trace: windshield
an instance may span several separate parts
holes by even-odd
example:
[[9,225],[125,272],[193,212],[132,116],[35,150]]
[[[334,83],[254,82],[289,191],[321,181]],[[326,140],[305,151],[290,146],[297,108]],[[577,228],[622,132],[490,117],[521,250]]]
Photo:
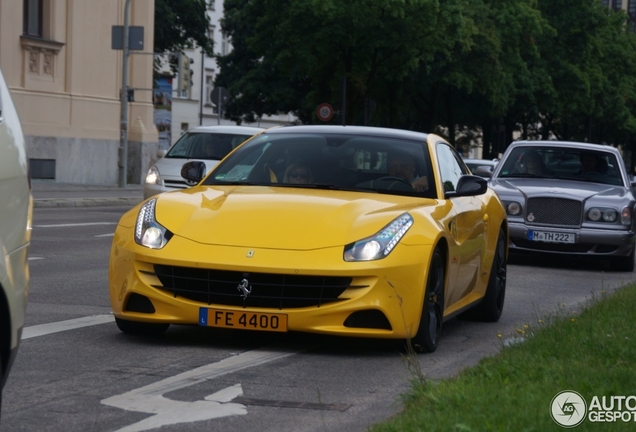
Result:
[[511,152],[503,163],[502,169],[497,176],[501,178],[554,178],[593,182],[614,185],[624,185],[619,165],[619,161],[613,153],[603,151],[589,150],[584,148],[546,147],[529,147],[520,146],[511,151]]
[[170,158],[195,159],[202,159],[221,160],[232,150],[252,136],[251,135],[239,134],[187,132],[182,136],[168,152],[165,157]]
[[203,183],[209,185],[236,184],[250,184],[274,186],[350,190],[427,197],[435,197],[435,188],[428,148],[424,142],[374,136],[311,132],[313,133],[293,133],[263,134],[241,147],[214,170]]

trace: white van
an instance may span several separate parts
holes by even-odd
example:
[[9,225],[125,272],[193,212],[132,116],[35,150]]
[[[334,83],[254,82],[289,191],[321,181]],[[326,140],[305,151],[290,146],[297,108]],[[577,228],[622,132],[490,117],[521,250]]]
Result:
[[194,160],[204,161],[207,173],[218,164],[226,155],[240,144],[252,136],[265,129],[257,127],[220,125],[216,126],[201,126],[190,129],[183,135],[179,139],[149,170],[144,183],[144,199],[159,193],[173,190],[184,189],[194,185],[185,180],[181,175],[181,167],[187,162]]
[[3,76],[0,70],[0,255],[0,330],[0,409],[2,400],[2,391],[17,353],[24,324],[29,285],[28,252],[30,243],[33,202],[32,198],[24,137],[19,118]]

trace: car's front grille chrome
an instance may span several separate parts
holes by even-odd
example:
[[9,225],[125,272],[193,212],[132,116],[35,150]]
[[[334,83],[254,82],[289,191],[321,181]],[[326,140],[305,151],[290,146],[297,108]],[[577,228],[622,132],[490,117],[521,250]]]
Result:
[[168,291],[176,297],[182,297],[199,303],[246,307],[257,307],[283,309],[288,308],[314,307],[348,299],[339,297],[346,289],[351,287],[352,278],[347,277],[294,275],[253,273],[160,265],[154,265],[154,272],[142,271],[147,274],[155,274],[161,283],[152,287]]
[[576,227],[581,225],[582,221],[582,203],[576,200],[548,197],[541,197],[537,198],[528,198],[526,220],[529,224],[538,225],[553,226]]

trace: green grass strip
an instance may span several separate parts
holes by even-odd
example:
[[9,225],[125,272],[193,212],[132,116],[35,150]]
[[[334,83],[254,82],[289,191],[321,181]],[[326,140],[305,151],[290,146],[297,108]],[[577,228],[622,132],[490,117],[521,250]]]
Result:
[[[405,410],[395,417],[372,428],[373,432],[398,431],[402,432],[415,431],[562,431],[566,429],[554,422],[550,414],[551,400],[561,391],[572,390],[581,394],[589,405],[594,396],[636,396],[636,285],[630,285],[611,294],[595,298],[578,313],[561,312],[543,319],[543,323],[525,329],[526,340],[522,343],[505,347],[495,356],[482,359],[475,367],[464,370],[455,378],[434,382],[415,378],[411,392],[405,396]],[[587,418],[574,431],[636,431],[636,421],[592,422]]]

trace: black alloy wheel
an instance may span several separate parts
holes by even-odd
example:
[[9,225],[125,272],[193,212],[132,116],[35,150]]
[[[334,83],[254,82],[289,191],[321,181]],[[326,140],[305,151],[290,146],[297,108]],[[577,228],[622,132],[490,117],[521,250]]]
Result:
[[498,236],[496,248],[488,284],[486,292],[482,301],[472,310],[468,312],[468,317],[487,322],[494,322],[498,321],[503,311],[505,295],[507,272],[506,247],[506,239],[503,228],[501,229]]
[[632,250],[629,256],[623,257],[610,257],[610,266],[612,270],[618,271],[633,272],[635,267],[635,257],[636,245]]
[[446,264],[442,252],[436,247],[431,262],[426,286],[426,290],[420,322],[416,336],[412,339],[412,343],[415,350],[419,352],[431,353],[435,351],[438,345],[441,334],[443,318]]

